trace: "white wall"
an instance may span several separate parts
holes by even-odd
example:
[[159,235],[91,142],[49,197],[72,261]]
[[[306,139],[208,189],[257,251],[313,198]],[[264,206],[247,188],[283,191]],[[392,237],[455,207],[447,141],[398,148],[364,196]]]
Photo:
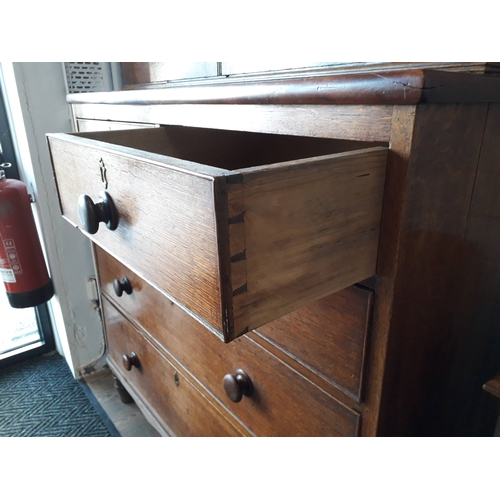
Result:
[[105,363],[103,356],[105,351],[103,329],[99,310],[89,298],[87,291],[87,280],[96,276],[94,268],[89,240],[61,217],[56,187],[45,136],[48,132],[73,132],[73,127],[69,109],[66,100],[66,87],[62,63],[58,62],[47,63],[43,62],[27,63],[1,63],[0,67],[6,104],[13,127],[13,138],[17,145],[19,168],[24,181],[29,187],[28,191],[35,194],[36,201],[34,207],[43,236],[43,241],[56,294],[49,304],[54,326],[58,351],[64,355],[75,377],[79,378],[86,373],[101,369]]

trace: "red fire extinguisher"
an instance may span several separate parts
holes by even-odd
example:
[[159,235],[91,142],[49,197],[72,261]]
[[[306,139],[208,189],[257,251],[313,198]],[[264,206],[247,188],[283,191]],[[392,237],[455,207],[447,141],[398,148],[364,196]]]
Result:
[[6,178],[4,168],[12,166],[3,162],[0,166],[0,277],[4,283],[10,305],[15,308],[24,308],[38,306],[48,301],[54,294],[53,284],[48,274],[31,207],[31,200],[25,184],[18,180]]

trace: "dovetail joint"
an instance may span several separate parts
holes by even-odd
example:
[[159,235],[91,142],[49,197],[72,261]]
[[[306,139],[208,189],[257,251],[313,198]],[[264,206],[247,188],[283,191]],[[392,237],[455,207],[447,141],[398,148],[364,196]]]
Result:
[[246,250],[243,250],[243,251],[236,254],[230,257],[230,261],[231,263],[235,263],[244,260],[246,260]]
[[232,292],[233,297],[247,292],[247,284],[245,284],[233,291],[233,294]]
[[242,213],[235,216],[229,218],[228,221],[229,224],[233,224],[240,223],[244,222],[244,212],[242,212]]

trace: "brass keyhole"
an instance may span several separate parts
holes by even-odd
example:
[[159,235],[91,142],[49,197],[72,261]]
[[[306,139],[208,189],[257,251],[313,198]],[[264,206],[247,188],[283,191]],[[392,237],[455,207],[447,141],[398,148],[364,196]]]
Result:
[[178,371],[174,372],[174,381],[177,387],[178,385],[179,387],[179,377],[177,372]]
[[101,158],[99,162],[100,164],[100,168],[101,180],[104,186],[104,189],[107,189],[108,185],[108,182],[106,174],[106,167],[105,167],[103,159]]

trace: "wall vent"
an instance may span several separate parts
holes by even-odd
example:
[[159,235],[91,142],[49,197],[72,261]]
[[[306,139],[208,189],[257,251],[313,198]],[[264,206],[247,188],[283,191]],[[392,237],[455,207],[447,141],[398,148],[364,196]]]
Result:
[[104,91],[109,91],[113,90],[113,84],[112,73],[110,63],[106,62],[65,62],[64,65],[68,90],[68,93],[99,92]]

